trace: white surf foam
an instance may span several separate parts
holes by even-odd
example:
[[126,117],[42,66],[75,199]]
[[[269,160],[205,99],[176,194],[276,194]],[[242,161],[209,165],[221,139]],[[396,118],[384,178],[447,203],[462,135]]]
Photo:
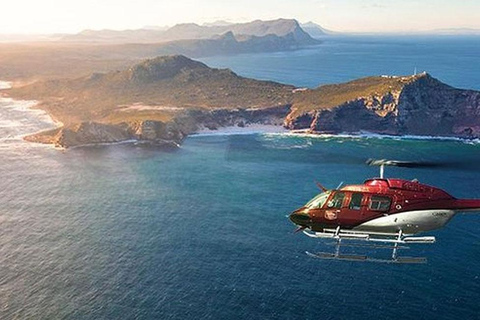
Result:
[[[55,128],[61,124],[55,122],[45,111],[31,108],[37,104],[37,101],[23,100],[17,100],[7,97],[0,97],[0,143],[4,144],[4,146],[11,146],[16,143],[20,142],[25,143],[22,138],[28,135],[38,132]],[[4,81],[0,81],[0,89],[6,89],[11,87],[11,83]]]
[[217,130],[213,130],[206,128],[200,130],[191,135],[191,137],[210,136],[236,135],[244,135],[264,133],[285,133],[288,131],[281,126],[269,125],[256,124],[252,124],[244,127],[231,126],[227,127],[222,127]]
[[366,139],[378,139],[403,140],[423,140],[446,141],[452,141],[465,143],[470,144],[480,144],[480,139],[476,138],[472,139],[456,137],[444,136],[433,136],[411,135],[400,135],[402,136],[381,134],[367,132],[351,133],[329,134],[320,134],[304,132],[295,131],[295,132],[290,131],[285,133],[269,133],[267,134],[289,137],[287,136],[297,137],[301,137],[319,139],[323,140],[338,139],[349,139],[353,140]]

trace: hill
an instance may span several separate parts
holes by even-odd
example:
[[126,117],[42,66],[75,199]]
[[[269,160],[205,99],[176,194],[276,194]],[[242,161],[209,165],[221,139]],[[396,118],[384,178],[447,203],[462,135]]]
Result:
[[175,55],[146,60],[123,71],[104,73],[94,73],[89,76],[73,79],[41,81],[23,87],[10,90],[11,95],[22,98],[33,97],[42,101],[40,107],[67,126],[86,121],[94,121],[104,123],[115,123],[130,120],[169,120],[180,111],[187,109],[207,109],[264,108],[286,104],[294,87],[267,81],[261,81],[240,77],[230,70],[210,68],[204,64],[179,55]]

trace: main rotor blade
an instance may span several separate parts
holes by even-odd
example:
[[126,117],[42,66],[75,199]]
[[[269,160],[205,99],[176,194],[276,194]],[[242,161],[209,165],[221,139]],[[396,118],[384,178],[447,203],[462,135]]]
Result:
[[314,180],[318,188],[322,190],[323,192],[327,192],[329,190],[326,188],[318,182],[319,181]]
[[401,161],[397,160],[377,159],[371,159],[371,158],[366,161],[367,166],[368,165],[373,166],[394,166],[398,167],[417,168],[430,168],[446,166],[447,165],[446,163],[442,163],[414,161]]

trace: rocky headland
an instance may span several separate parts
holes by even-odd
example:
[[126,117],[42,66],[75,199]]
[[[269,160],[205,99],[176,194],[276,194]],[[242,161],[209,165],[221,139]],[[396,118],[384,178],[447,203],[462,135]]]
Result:
[[53,144],[63,147],[134,140],[143,141],[162,146],[177,146],[188,135],[204,128],[215,129],[230,126],[244,127],[253,124],[282,125],[291,130],[303,130],[310,133],[355,133],[366,131],[374,133],[396,135],[430,135],[469,138],[480,137],[480,92],[453,88],[424,73],[416,75],[396,77],[390,76],[368,77],[341,84],[321,86],[315,89],[299,89],[290,85],[244,78],[227,69],[215,69],[180,55],[149,59],[122,71],[95,74],[75,79],[41,81],[7,90],[6,93],[15,98],[32,99],[42,101],[37,107],[47,111],[54,119],[64,123],[62,127],[26,137],[28,141]]
[[321,132],[338,133],[342,132],[355,133],[363,131],[382,134],[399,135],[420,135],[471,138],[480,136],[480,91],[457,89],[445,84],[424,72],[416,75],[399,77],[385,76],[364,78],[341,84],[322,86],[316,89],[303,91],[300,95],[295,95],[291,113],[285,118],[285,126],[290,129],[307,129],[311,132]]

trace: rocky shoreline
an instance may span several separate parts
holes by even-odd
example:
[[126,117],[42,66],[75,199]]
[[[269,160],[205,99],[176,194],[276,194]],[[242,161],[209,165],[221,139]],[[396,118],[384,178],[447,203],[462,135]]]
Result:
[[52,144],[59,148],[65,148],[89,145],[111,143],[117,143],[125,141],[136,141],[148,143],[160,147],[178,147],[186,137],[203,129],[216,130],[227,127],[234,127],[243,128],[255,124],[277,126],[282,126],[285,117],[290,110],[289,105],[276,107],[259,109],[240,109],[228,110],[220,109],[208,111],[200,110],[188,110],[180,114],[171,121],[167,122],[151,120],[124,122],[117,124],[108,124],[91,121],[67,127],[62,127],[30,135],[24,137],[25,141],[48,144]]
[[[291,130],[306,129],[311,133],[327,133],[334,134],[366,131],[379,134],[402,136],[407,135],[455,137],[469,139],[480,137],[480,91],[458,89],[447,85],[425,73],[406,77],[388,77],[404,84],[397,87],[388,83],[388,88],[381,93],[379,89],[367,95],[362,95],[338,104],[332,107],[319,107],[313,106],[300,113],[294,104],[291,113],[285,118],[285,126]],[[307,94],[316,94],[319,102],[322,98],[321,88],[308,91]],[[351,82],[352,86],[357,86],[362,84],[361,79]]]

